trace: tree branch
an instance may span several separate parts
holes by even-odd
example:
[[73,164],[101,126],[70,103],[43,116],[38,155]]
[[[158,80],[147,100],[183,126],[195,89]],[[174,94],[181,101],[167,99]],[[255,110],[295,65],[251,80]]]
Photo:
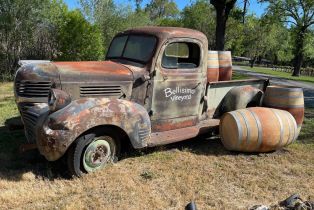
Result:
[[295,25],[296,27],[297,25],[298,24],[294,22],[289,20],[285,20],[283,21],[279,21],[282,22],[287,23],[291,23]]
[[307,26],[308,27],[314,24],[314,21],[312,21],[308,23]]
[[293,18],[297,21],[299,20],[299,16],[292,10],[288,7],[284,9],[284,8],[281,9],[285,10],[291,14],[289,16]]
[[312,12],[312,13],[308,19],[307,22],[311,22],[312,21],[314,16],[314,12]]

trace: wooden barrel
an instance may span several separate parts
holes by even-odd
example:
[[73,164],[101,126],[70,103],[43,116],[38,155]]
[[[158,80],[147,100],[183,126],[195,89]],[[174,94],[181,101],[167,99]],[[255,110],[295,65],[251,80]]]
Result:
[[219,81],[228,81],[232,79],[232,61],[231,52],[229,51],[220,51],[218,52],[219,64]]
[[290,112],[295,119],[298,126],[299,133],[304,119],[304,102],[303,89],[299,87],[287,86],[268,86],[265,92],[264,98],[263,101],[263,106],[268,107],[280,109]]
[[208,55],[207,74],[207,81],[210,82],[214,82],[218,81],[219,77],[219,64],[218,55],[218,51],[208,51]]
[[222,139],[222,142],[226,149],[235,151],[250,152],[266,152],[275,150],[294,142],[297,137],[297,127],[296,122],[292,115],[287,111],[269,108],[259,107],[251,107],[253,108],[242,109],[226,113],[222,117],[220,123],[220,135]]

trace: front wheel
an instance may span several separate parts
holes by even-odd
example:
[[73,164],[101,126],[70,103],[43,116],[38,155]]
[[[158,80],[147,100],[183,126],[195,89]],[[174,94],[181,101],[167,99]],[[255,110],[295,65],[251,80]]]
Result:
[[68,153],[68,166],[69,172],[71,176],[77,176],[79,177],[86,173],[90,173],[103,168],[107,165],[116,161],[117,160],[118,146],[118,139],[112,137],[108,135],[98,136],[95,134],[88,134],[78,138],[71,147]]

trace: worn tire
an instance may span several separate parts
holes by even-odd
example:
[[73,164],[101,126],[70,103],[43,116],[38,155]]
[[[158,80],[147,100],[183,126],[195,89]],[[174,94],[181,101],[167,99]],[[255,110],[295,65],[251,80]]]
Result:
[[[116,162],[118,160],[117,155],[119,154],[120,148],[119,139],[116,137],[112,137],[107,134],[100,135],[96,133],[91,133],[82,136],[75,140],[75,142],[71,146],[67,154],[67,163],[69,175],[73,178],[73,176],[80,177],[85,174],[89,173],[102,168],[108,164]],[[100,165],[95,168],[87,166],[86,156],[90,156],[90,150],[93,150],[95,142],[100,141],[108,147],[105,148],[110,148],[109,156],[105,156],[106,161],[99,163]],[[104,145],[99,145],[102,146]]]

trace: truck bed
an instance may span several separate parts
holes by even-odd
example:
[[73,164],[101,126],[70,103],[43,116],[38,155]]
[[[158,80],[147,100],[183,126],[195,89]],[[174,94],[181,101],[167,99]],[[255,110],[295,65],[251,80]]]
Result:
[[257,79],[245,79],[247,80],[242,80],[222,81],[208,83],[206,97],[207,95],[207,102],[209,118],[212,118],[215,111],[218,106],[222,101],[225,96],[228,92],[230,90],[235,87],[245,86],[249,85],[250,86],[255,87],[263,91],[265,91],[265,90],[269,83],[269,80]]

